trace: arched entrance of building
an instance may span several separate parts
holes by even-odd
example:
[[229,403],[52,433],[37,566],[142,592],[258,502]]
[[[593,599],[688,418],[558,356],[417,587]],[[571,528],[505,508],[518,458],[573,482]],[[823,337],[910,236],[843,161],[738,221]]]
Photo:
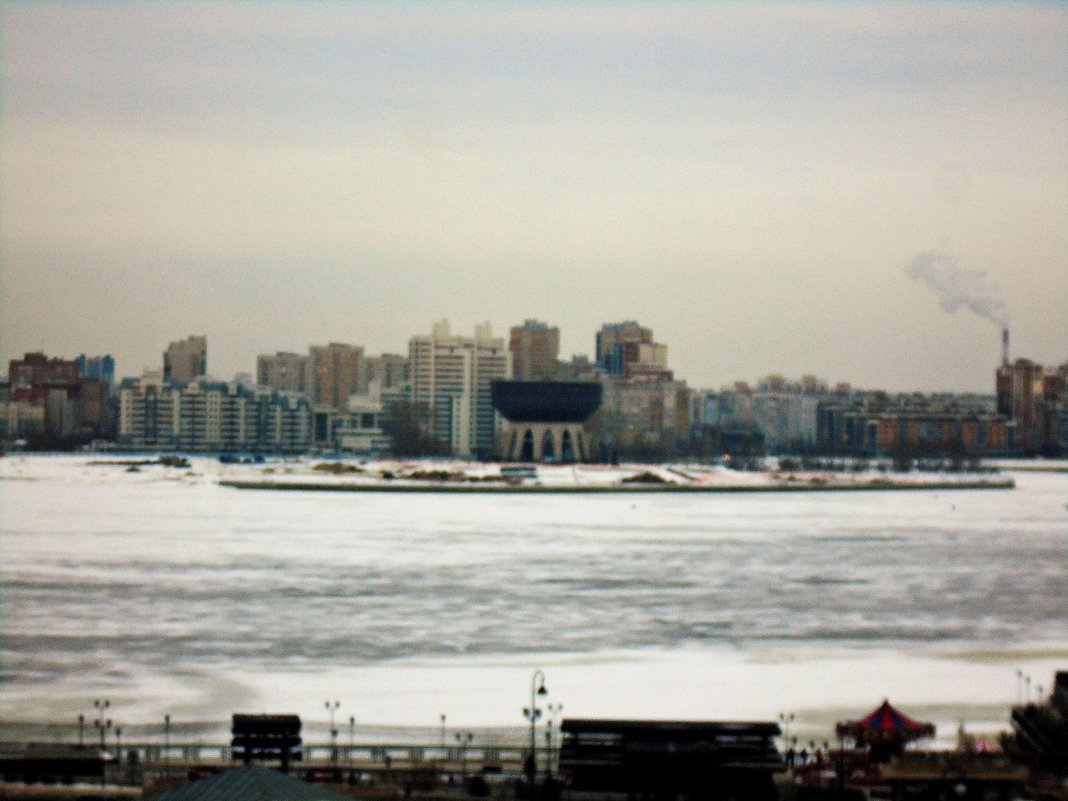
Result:
[[523,435],[522,446],[519,455],[519,460],[526,462],[533,462],[535,458],[534,455],[534,436],[531,429],[527,429]]
[[557,456],[554,439],[551,430],[546,430],[542,438],[540,457],[542,461],[555,460]]
[[561,442],[561,461],[568,463],[576,461],[576,457],[570,430],[565,430],[562,435]]

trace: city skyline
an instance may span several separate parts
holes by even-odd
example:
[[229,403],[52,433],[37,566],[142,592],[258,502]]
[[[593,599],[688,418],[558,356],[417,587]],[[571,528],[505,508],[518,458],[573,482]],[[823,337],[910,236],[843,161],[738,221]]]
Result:
[[[316,352],[342,349],[359,351],[361,361],[379,372],[386,369],[383,361],[396,360],[408,363],[411,343],[426,338],[425,332],[417,332],[410,337],[407,345],[394,353],[353,342],[309,343],[305,346],[268,352],[256,352],[250,369],[238,369],[228,372],[215,369],[210,362],[211,346],[207,343],[206,371],[195,377],[178,381],[179,385],[201,378],[223,383],[242,382],[250,385],[271,386],[311,396],[315,394],[302,370],[299,385],[283,386],[278,377],[265,381],[261,380],[268,369],[264,364],[273,359],[313,360]],[[857,384],[847,376],[824,375],[809,370],[791,374],[771,371],[753,372],[734,376],[716,385],[697,385],[680,375],[673,377],[696,391],[730,390],[740,386],[758,386],[768,382],[783,382],[793,385],[811,384],[832,388],[836,386],[849,387],[850,391],[869,392],[949,394],[995,396],[994,385],[974,389],[922,389],[914,387],[895,388],[884,384],[868,386]],[[168,354],[176,345],[195,340],[207,340],[201,335],[189,335],[184,341],[172,342],[160,353],[156,363],[149,363],[136,370],[126,371],[115,366],[117,362],[112,351],[98,353],[82,351],[77,356],[67,353],[53,353],[40,349],[24,351],[3,362],[21,361],[22,357],[38,357],[53,361],[95,362],[106,359],[112,366],[112,382],[117,386],[123,379],[152,378],[172,379],[167,375],[166,364]],[[590,371],[590,377],[576,380],[591,380],[594,371],[602,381],[617,377],[598,365],[591,352],[566,355],[560,352],[555,375],[548,380],[575,380],[567,375],[577,367]],[[1009,354],[1009,365],[1019,361],[1056,370],[1063,362],[1041,362],[1026,354],[1008,353],[1002,340],[1002,356]],[[473,325],[474,332],[487,326],[495,340],[508,341],[506,333],[501,332],[488,321]],[[447,317],[432,322],[429,328],[454,328]],[[640,321],[629,320],[603,324],[605,329],[614,326],[640,324]],[[992,368],[992,379],[1005,362],[999,361]],[[663,380],[671,381],[668,366],[664,366]],[[522,324],[507,327],[513,331],[523,329]],[[520,380],[534,380],[534,376],[516,376]],[[524,323],[545,323],[527,318]],[[384,379],[385,375],[376,373],[376,378]],[[666,348],[664,344],[657,343],[655,347]],[[459,337],[470,332],[458,332]],[[384,385],[392,386],[392,379]]]
[[488,319],[499,333],[532,317],[560,329],[560,355],[593,354],[595,333],[604,322],[637,319],[670,348],[672,370],[693,387],[714,387],[767,374],[814,375],[863,387],[990,392],[1001,351],[999,311],[1009,314],[1013,356],[1059,365],[1068,349],[1068,76],[1068,10],[1057,4],[700,4],[525,7],[333,5],[53,5],[14,2],[0,10],[3,44],[0,60],[0,359],[40,350],[52,355],[112,353],[122,376],[157,366],[168,342],[191,333],[207,335],[211,374],[255,373],[256,355],[343,341],[377,352],[406,353],[408,340],[444,316],[460,332]]

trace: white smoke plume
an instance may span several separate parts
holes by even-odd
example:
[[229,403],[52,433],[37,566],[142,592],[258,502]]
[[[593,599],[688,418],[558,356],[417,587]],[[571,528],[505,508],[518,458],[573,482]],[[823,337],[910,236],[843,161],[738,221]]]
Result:
[[967,308],[979,316],[992,321],[1004,328],[1008,326],[1008,311],[996,285],[986,278],[985,274],[979,271],[960,269],[953,258],[946,253],[924,252],[915,256],[906,269],[907,275],[922,282],[935,291],[939,297],[942,308],[947,312],[954,313],[962,308]]

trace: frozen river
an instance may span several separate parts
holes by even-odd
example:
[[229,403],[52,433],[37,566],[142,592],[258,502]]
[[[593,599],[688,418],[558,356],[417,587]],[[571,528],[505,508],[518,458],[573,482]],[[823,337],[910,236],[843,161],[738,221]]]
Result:
[[1055,669],[1068,667],[1068,474],[1018,473],[1016,490],[666,496],[462,496],[241,491],[217,486],[215,476],[228,470],[208,460],[194,460],[191,470],[89,466],[87,457],[6,457],[0,461],[0,632],[2,636],[2,719],[67,721],[91,714],[93,698],[109,697],[114,717],[130,725],[162,719],[226,721],[232,711],[285,711],[321,722],[324,698],[341,700],[340,716],[372,724],[435,727],[443,712],[452,727],[520,726],[534,668],[545,669],[550,696],[570,716],[769,718],[793,711],[803,732],[822,739],[835,715],[860,715],[887,697],[913,715],[932,717],[950,735],[961,720],[980,731],[1005,726],[1008,706],[1021,694],[1017,669],[1048,687]]

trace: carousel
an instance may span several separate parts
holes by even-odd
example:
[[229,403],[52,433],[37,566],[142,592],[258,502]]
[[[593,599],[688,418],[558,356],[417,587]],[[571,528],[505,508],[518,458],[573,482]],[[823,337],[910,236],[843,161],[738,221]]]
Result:
[[837,722],[836,733],[840,739],[852,738],[858,748],[868,748],[872,764],[884,762],[894,756],[900,756],[906,744],[935,736],[935,727],[933,723],[917,721],[909,717],[891,705],[887,699],[882,704],[866,716],[858,720]]

